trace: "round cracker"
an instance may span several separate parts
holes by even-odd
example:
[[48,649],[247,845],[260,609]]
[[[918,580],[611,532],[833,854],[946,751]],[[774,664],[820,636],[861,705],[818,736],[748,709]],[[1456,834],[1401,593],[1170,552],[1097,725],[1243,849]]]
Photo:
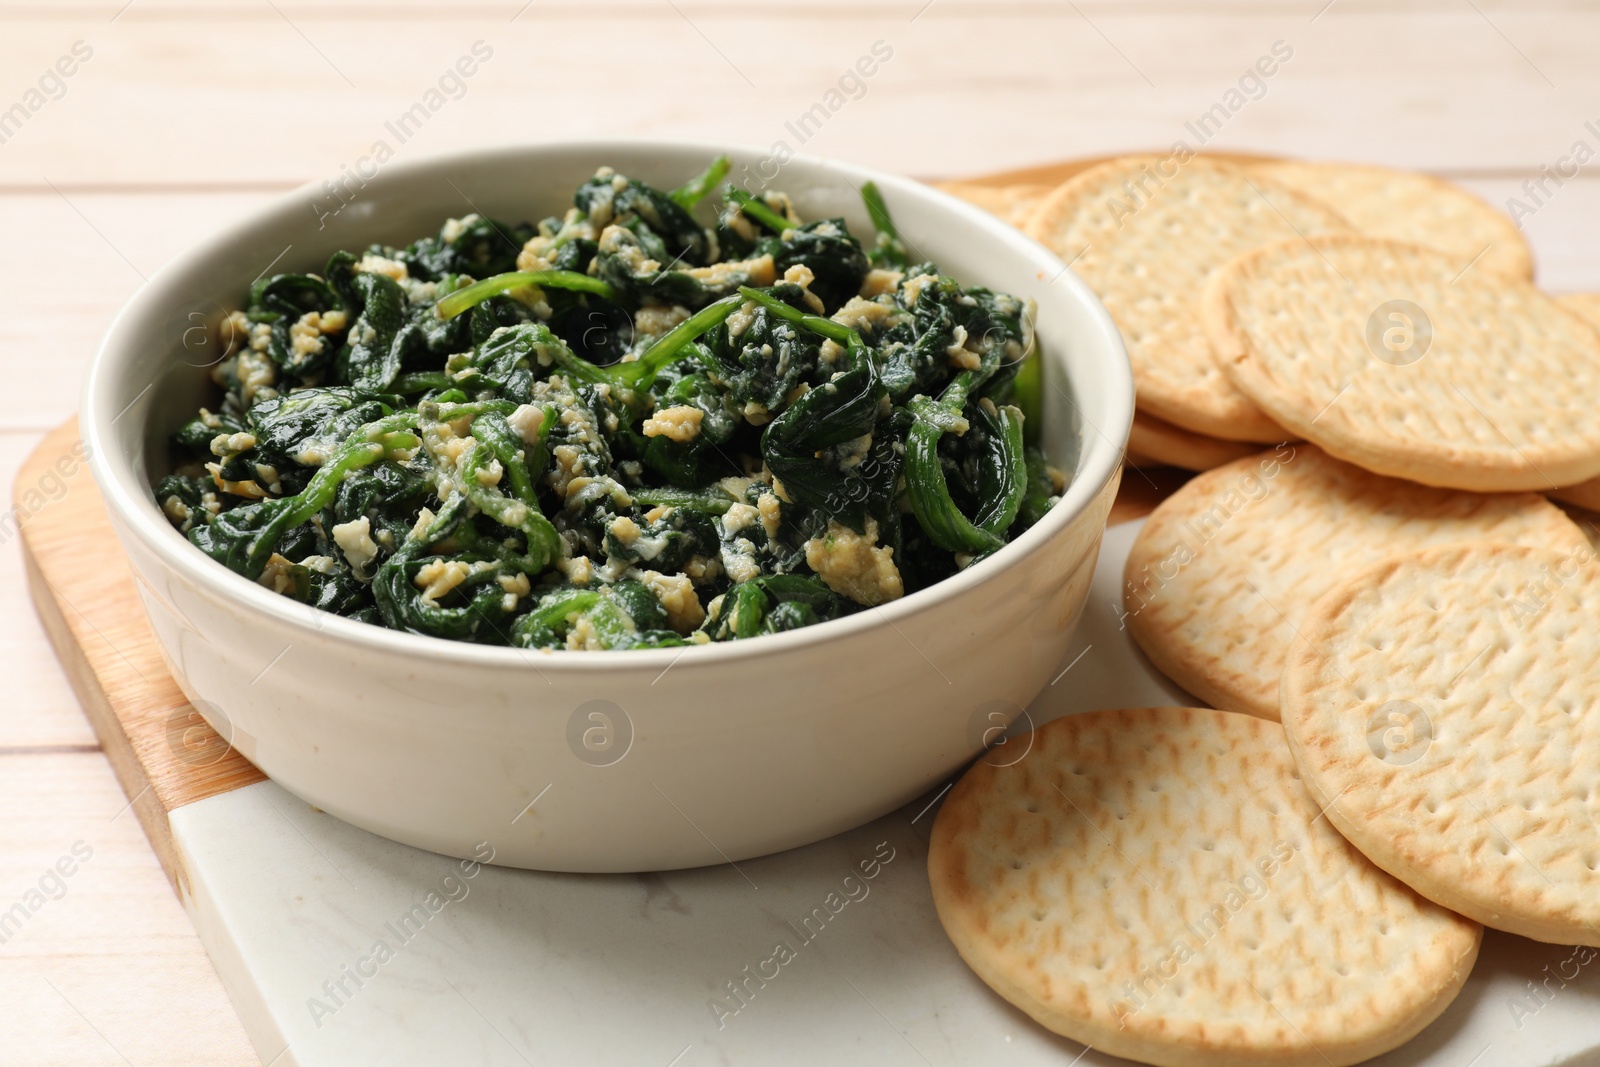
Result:
[[[1594,478],[1577,484],[1547,491],[1552,498],[1593,511],[1600,511],[1600,478]],[[1563,294],[1556,298],[1559,303],[1583,317],[1592,325],[1600,329],[1600,294],[1588,293]]]
[[1533,255],[1519,227],[1505,214],[1463,188],[1431,175],[1370,165],[1282,160],[1251,164],[1247,169],[1330,205],[1362,233],[1424,245],[1451,254],[1462,268],[1476,260],[1475,268],[1530,281],[1533,275]]
[[1438,1015],[1457,994],[1476,958],[1482,928],[1428,902],[1369,863],[1323,819],[1298,778],[1277,725],[1237,714],[1203,709],[1159,708],[1069,715],[1031,733],[1027,755],[1008,766],[981,760],[954,786],[935,822],[929,848],[929,874],[939,918],[964,960],[996,992],[1051,1030],[1111,1054],[1160,1065],[1340,1065],[1357,1063],[1401,1044]]
[[1227,441],[1183,429],[1143,412],[1135,411],[1127,450],[1130,456],[1135,454],[1154,462],[1193,471],[1205,471],[1260,451],[1258,445],[1243,442]]
[[1199,301],[1209,272],[1257,245],[1305,233],[1347,228],[1333,210],[1266,179],[1251,177],[1238,168],[1204,158],[1151,157],[1123,157],[1090,168],[1061,185],[1041,203],[1023,230],[1061,256],[1098,295],[1121,331],[1132,364],[1139,408],[1193,432],[1225,439],[1272,443],[1285,439],[1284,431],[1230,383],[1215,361],[1200,318]]
[[1286,733],[1307,785],[1338,829],[1372,860],[1431,900],[1498,929],[1550,943],[1600,945],[1600,654],[1600,567],[1588,546],[1565,552],[1481,543],[1429,549],[1385,561],[1346,579],[1310,610],[1284,670],[1281,695]]
[[1584,533],[1557,507],[1536,493],[1484,495],[1432,488],[1375,475],[1334,458],[1311,445],[1300,443],[1240,460],[1194,478],[1157,507],[1135,540],[1125,566],[1124,623],[1154,664],[1187,691],[1213,706],[1278,719],[1278,682],[1303,611],[1311,602],[1343,582],[1346,573],[1401,551],[1468,541],[1495,541],[1568,551],[1587,543]]
[[1329,234],[1281,242],[1243,254],[1212,275],[1205,298],[1206,329],[1233,383],[1289,430],[1338,456],[1375,472],[1431,485],[1479,491],[1543,490],[1600,475],[1600,427],[1592,403],[1600,391],[1600,332],[1530,284],[1475,270],[1462,271],[1454,257],[1419,246],[1357,235]]
[[1600,294],[1594,293],[1567,293],[1556,297],[1557,301],[1566,307],[1581,315],[1593,325],[1600,326]]
[[1054,185],[1029,183],[997,186],[962,182],[936,182],[935,187],[983,209],[1020,228],[1047,194],[1054,189]]

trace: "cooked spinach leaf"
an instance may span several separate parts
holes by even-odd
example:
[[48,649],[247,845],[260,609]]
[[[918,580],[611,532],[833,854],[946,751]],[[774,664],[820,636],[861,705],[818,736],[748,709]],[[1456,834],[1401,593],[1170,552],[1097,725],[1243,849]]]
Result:
[[788,196],[724,187],[710,227],[694,214],[728,176],[725,157],[669,193],[604,167],[576,190],[570,210],[529,227],[469,214],[408,245],[335,253],[321,274],[285,273],[258,280],[229,322],[229,342],[212,374],[221,395],[171,435],[176,467],[153,486],[162,511],[202,552],[282,595],[353,619],[435,637],[533,649],[635,649],[748,638],[827,621],[919,589],[996,550],[1044,516],[1066,483],[1033,446],[1039,387],[1028,309],[1016,298],[961,284],[910,258],[876,186],[861,190],[876,235],[864,246],[840,218],[802,220]]

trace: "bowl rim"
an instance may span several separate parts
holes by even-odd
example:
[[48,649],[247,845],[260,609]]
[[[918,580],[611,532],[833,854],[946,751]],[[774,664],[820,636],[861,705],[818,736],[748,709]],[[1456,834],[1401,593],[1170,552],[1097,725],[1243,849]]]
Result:
[[[896,194],[933,199],[942,209],[972,221],[1036,268],[1048,287],[1065,286],[1084,309],[1106,355],[1104,390],[1111,401],[1094,422],[1080,410],[1080,467],[1066,491],[1042,520],[991,556],[913,594],[839,618],[751,640],[632,650],[548,650],[477,644],[402,631],[325,612],[277,594],[205,556],[168,523],[129,458],[110,448],[114,424],[140,397],[113,415],[109,410],[112,367],[135,352],[133,322],[203,261],[264,223],[303,210],[306,197],[323,191],[318,178],[276,197],[190,247],[162,266],[113,318],[89,366],[82,397],[83,435],[89,448],[91,469],[109,510],[125,531],[167,566],[240,611],[260,613],[308,638],[318,637],[376,653],[442,659],[463,666],[505,668],[532,666],[582,673],[615,671],[621,668],[667,670],[693,649],[697,665],[725,663],[850,640],[868,628],[892,625],[936,608],[1011,568],[1022,565],[1079,519],[1119,470],[1135,406],[1132,373],[1120,333],[1099,299],[1062,259],[1005,222],[933,186],[881,170],[797,152],[789,159],[835,174],[854,185],[872,179],[891,200]],[[509,158],[528,158],[535,166],[540,153],[592,152],[601,165],[607,152],[696,151],[711,159],[722,152],[764,158],[765,149],[739,143],[689,139],[610,137],[522,142],[426,154],[390,164],[368,184],[395,182],[447,167],[457,172]]]

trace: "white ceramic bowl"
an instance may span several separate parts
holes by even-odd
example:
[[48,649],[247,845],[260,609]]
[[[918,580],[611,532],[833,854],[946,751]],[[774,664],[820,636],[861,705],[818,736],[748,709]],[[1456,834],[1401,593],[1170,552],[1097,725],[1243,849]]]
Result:
[[83,419],[97,478],[160,644],[183,691],[234,746],[286,789],[348,822],[404,843],[463,858],[488,841],[499,864],[550,870],[599,872],[681,868],[757,856],[826,837],[904,805],[972,757],[992,729],[1031,701],[1059,665],[1086,595],[1133,414],[1131,373],[1116,329],[1094,296],[1047,251],[977,209],[909,180],[815,158],[793,158],[771,184],[792,194],[803,217],[844,216],[858,235],[872,232],[857,189],[875,179],[912,247],[958,279],[1035,299],[1046,375],[1043,441],[1054,462],[1073,476],[1069,491],[1043,521],[996,555],[935,586],[874,610],[780,635],[703,647],[622,652],[537,652],[442,641],[330,616],[268,591],[204,556],[167,523],[149,488],[166,467],[165,437],[205,400],[203,324],[241,303],[253,279],[266,270],[318,270],[333,250],[406,242],[474,209],[511,222],[559,213],[598,164],[670,188],[726,151],[737,177],[760,174],[765,152],[721,144],[609,142],[510,147],[388,165],[343,207],[320,185],[287,196],[168,265],[118,316],[87,380]]

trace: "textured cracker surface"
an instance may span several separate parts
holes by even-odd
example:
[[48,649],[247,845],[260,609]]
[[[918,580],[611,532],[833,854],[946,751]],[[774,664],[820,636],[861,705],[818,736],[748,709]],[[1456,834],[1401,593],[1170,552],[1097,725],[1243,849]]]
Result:
[[[1354,235],[1334,234],[1270,245],[1245,254],[1215,273],[1207,289],[1206,326],[1220,359],[1235,384],[1288,429],[1332,453],[1375,472],[1435,485],[1480,491],[1545,490],[1600,475],[1600,420],[1593,417],[1600,392],[1600,331],[1529,284],[1473,269],[1463,273],[1454,257],[1418,246]],[[1417,331],[1405,366],[1378,358],[1384,345],[1368,346],[1369,323],[1396,323],[1381,309],[1395,299],[1411,301],[1431,323],[1432,337],[1424,354]]]
[[1569,551],[1587,543],[1583,532],[1561,510],[1536,493],[1486,495],[1431,488],[1371,474],[1300,443],[1239,461],[1194,478],[1160,505],[1148,519],[1131,550],[1125,569],[1125,619],[1130,632],[1156,665],[1182,687],[1214,706],[1277,719],[1279,678],[1302,613],[1349,574],[1387,556],[1417,548],[1467,541],[1496,541]]
[[1056,187],[1051,185],[1037,184],[1023,184],[1003,186],[990,186],[958,182],[936,183],[935,187],[983,209],[1020,228],[1043,198]]
[[1556,298],[1558,302],[1586,318],[1592,324],[1600,326],[1600,294],[1594,293],[1570,293],[1561,295]]
[[[1138,405],[1155,416],[1192,431],[1226,439],[1265,442],[1283,441],[1285,434],[1227,379],[1214,358],[1200,317],[1200,299],[1209,272],[1253,247],[1302,234],[1347,228],[1334,211],[1275,183],[1203,157],[1166,165],[1177,173],[1158,186],[1143,175],[1160,172],[1157,157],[1127,157],[1093,167],[1063,184],[1043,201],[1023,229],[1061,257],[1099,295],[1122,333],[1134,372]],[[1149,192],[1135,203],[1124,185],[1140,181]]]
[[1373,566],[1312,608],[1282,678],[1285,725],[1293,752],[1314,796],[1334,801],[1327,815],[1369,858],[1429,898],[1493,927],[1552,943],[1600,945],[1600,651],[1600,573],[1591,550],[1568,553],[1474,544],[1432,549]]
[[1361,233],[1424,245],[1448,253],[1463,267],[1476,259],[1476,268],[1528,280],[1533,276],[1533,255],[1520,230],[1508,216],[1464,189],[1431,175],[1360,164],[1275,161],[1251,165],[1248,169],[1330,205]]
[[1193,471],[1208,470],[1259,451],[1259,444],[1224,440],[1195,433],[1173,425],[1144,412],[1135,411],[1129,441],[1129,453],[1155,462]]
[[1476,958],[1481,928],[1421,898],[1368,862],[1323,819],[1298,778],[1278,725],[1236,713],[1167,707],[1066,716],[1034,732],[1032,750],[1010,767],[978,762],[951,791],[934,825],[928,866],[940,919],[964,959],[991,987],[1048,1028],[1110,1053],[1161,1065],[1352,1064],[1402,1043],[1444,1009],[1459,989]]
[[[1600,511],[1600,478],[1596,478],[1548,492],[1551,497],[1593,511]],[[1600,329],[1600,294],[1588,293],[1572,293],[1556,297],[1559,303],[1583,317],[1592,325]]]

